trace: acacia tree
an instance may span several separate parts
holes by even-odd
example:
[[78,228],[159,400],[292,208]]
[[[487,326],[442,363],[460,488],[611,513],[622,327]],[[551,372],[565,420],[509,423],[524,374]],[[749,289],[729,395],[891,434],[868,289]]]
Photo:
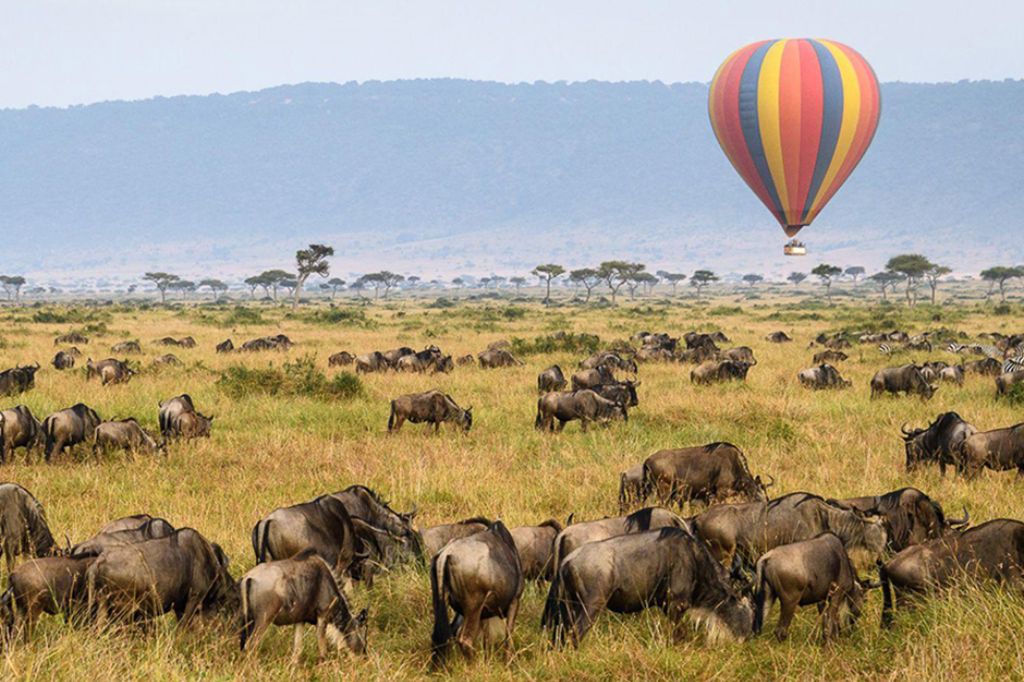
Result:
[[924,277],[929,285],[931,292],[930,299],[933,306],[936,302],[936,294],[939,280],[952,272],[951,268],[939,265],[935,265],[924,273]]
[[193,281],[185,280],[179,278],[171,283],[169,287],[172,290],[181,292],[182,300],[187,299],[187,294],[196,290],[197,286]]
[[[644,291],[646,295],[650,295],[654,287],[662,281],[656,276],[650,273],[641,271],[632,277],[631,281],[644,287]],[[633,289],[631,289],[631,298],[633,294]]]
[[842,273],[842,269],[833,265],[822,263],[812,269],[811,274],[818,276],[826,288],[826,293],[829,306],[832,306],[831,291],[832,281]]
[[797,286],[804,281],[807,277],[807,273],[797,272],[793,271],[788,275],[787,280]]
[[674,297],[677,293],[677,286],[688,277],[687,275],[680,273],[673,273],[667,272],[661,277],[672,286],[672,293]]
[[645,264],[617,260],[603,262],[599,265],[598,270],[599,275],[609,288],[611,293],[612,302],[615,303],[618,292],[624,285],[645,269]]
[[265,295],[267,295],[267,289],[269,286],[269,282],[264,279],[261,275],[255,275],[245,279],[244,282],[250,289],[251,298],[255,299],[255,292],[257,288],[262,286],[264,289]]
[[334,247],[321,244],[311,244],[305,249],[300,249],[296,253],[297,274],[294,279],[292,310],[295,310],[298,306],[303,286],[310,276],[315,274],[325,278],[329,275],[329,265],[327,258],[334,256]]
[[509,279],[509,282],[515,287],[517,295],[520,291],[521,287],[525,285],[527,282],[526,278],[519,276],[514,276]]
[[160,294],[162,304],[166,302],[166,293],[172,286],[176,282],[181,280],[180,276],[164,272],[148,272],[143,275],[143,280],[152,282],[156,287]]
[[332,278],[325,283],[326,288],[331,291],[331,300],[334,300],[338,290],[343,288],[346,284],[345,280],[338,278]]
[[750,286],[752,287],[758,283],[762,282],[764,278],[762,275],[756,274],[750,273],[752,274],[747,274],[742,277],[742,281],[746,282]]
[[390,290],[405,280],[404,276],[388,271],[381,271],[374,273],[369,273],[364,275],[357,280],[364,286],[372,287],[375,291],[375,299],[379,299],[381,289],[384,289],[384,298],[387,299]]
[[906,298],[908,306],[916,304],[916,289],[918,284],[928,271],[937,267],[921,254],[903,254],[891,258],[886,265],[886,270],[902,275],[906,282]]
[[265,271],[258,276],[267,283],[265,288],[269,287],[275,302],[278,298],[278,289],[286,282],[294,278],[294,275],[284,270],[277,269]]
[[452,284],[459,288],[463,288],[465,284],[465,280],[461,277],[456,277],[451,280]]
[[222,292],[226,292],[228,290],[228,286],[223,281],[216,279],[204,279],[197,285],[197,289],[200,288],[206,287],[210,289],[213,295],[214,300],[218,299]]
[[1024,267],[995,266],[982,271],[980,275],[982,279],[990,283],[989,296],[991,295],[991,290],[993,286],[998,286],[1000,294],[1000,300],[1005,303],[1005,288],[1010,279],[1024,277]]
[[10,300],[17,300],[20,296],[20,291],[26,282],[25,277],[18,275],[13,276],[3,275],[0,278],[0,284]]
[[719,277],[712,271],[704,269],[701,269],[694,272],[690,279],[690,285],[695,287],[697,290],[697,295],[699,299],[704,288],[713,282],[718,281]]
[[895,294],[895,288],[897,283],[903,280],[902,276],[893,272],[883,271],[871,276],[869,279],[875,282],[879,287],[883,300],[887,300],[887,289],[891,288]]
[[865,274],[865,268],[861,266],[850,266],[845,269],[844,274],[851,277],[856,285],[858,277],[859,277]]
[[573,283],[584,287],[586,291],[585,299],[585,303],[589,302],[593,289],[597,287],[603,280],[602,276],[596,268],[582,268],[573,270],[569,274],[569,280]]
[[566,272],[564,267],[557,264],[550,263],[539,265],[530,272],[546,284],[546,294],[543,303],[548,304],[550,301],[550,291],[552,281]]

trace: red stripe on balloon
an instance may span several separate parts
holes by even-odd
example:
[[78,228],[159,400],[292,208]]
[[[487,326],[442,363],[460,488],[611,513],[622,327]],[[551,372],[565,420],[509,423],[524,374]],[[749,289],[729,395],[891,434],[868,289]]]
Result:
[[796,213],[795,222],[799,223],[807,200],[815,169],[821,136],[823,117],[823,87],[820,64],[816,53],[809,41],[802,39],[798,41],[800,53],[800,77],[802,86],[801,109],[801,119],[802,123],[800,144],[799,179],[797,185],[796,200],[793,204]]

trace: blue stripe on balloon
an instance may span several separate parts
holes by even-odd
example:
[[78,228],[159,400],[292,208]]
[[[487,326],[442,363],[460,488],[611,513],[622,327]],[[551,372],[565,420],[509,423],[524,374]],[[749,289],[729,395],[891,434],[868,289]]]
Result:
[[780,200],[770,172],[763,146],[759,125],[758,102],[758,84],[761,68],[765,54],[777,41],[770,41],[755,50],[751,55],[744,69],[740,82],[738,107],[740,122],[746,145],[760,178],[774,205],[779,220],[785,223],[785,218]]
[[822,124],[817,156],[811,183],[801,217],[802,221],[805,220],[817,196],[826,173],[832,161],[840,132],[844,106],[843,84],[839,68],[830,50],[816,40],[809,40],[817,56],[822,78]]

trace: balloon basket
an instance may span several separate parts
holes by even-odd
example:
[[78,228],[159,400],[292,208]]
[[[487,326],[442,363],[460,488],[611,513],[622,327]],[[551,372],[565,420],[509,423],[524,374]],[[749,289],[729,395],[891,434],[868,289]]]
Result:
[[804,256],[808,253],[804,243],[796,240],[794,240],[784,245],[784,255],[789,256]]

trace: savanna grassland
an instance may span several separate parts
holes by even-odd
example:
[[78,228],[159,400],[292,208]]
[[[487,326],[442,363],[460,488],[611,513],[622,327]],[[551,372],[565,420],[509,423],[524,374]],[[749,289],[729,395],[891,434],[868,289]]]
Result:
[[[2,405],[27,404],[38,417],[83,400],[107,419],[134,416],[149,430],[157,430],[157,401],[188,391],[202,413],[216,415],[212,439],[172,444],[166,458],[113,453],[94,458],[86,447],[47,464],[17,455],[0,476],[29,488],[44,505],[55,536],[79,542],[112,518],[145,511],[197,529],[228,552],[236,578],[254,564],[249,535],[254,522],[273,509],[361,482],[381,492],[400,510],[419,504],[421,527],[483,514],[513,525],[533,524],[550,517],[586,519],[617,514],[618,473],[659,449],[727,440],[744,449],[753,472],[775,476],[774,495],[804,489],[828,496],[877,494],[911,484],[931,494],[953,516],[966,506],[973,521],[1024,516],[1024,484],[1013,475],[985,472],[970,483],[930,468],[905,474],[900,424],[924,425],[941,412],[954,409],[982,430],[1020,422],[1021,407],[994,399],[993,379],[970,374],[962,388],[945,383],[928,404],[914,398],[868,399],[871,373],[889,363],[955,358],[941,349],[885,359],[874,346],[856,346],[840,369],[854,387],[841,392],[810,392],[797,385],[796,371],[811,365],[810,340],[823,330],[902,328],[912,332],[943,328],[957,332],[1022,331],[1020,313],[996,316],[983,302],[909,309],[860,302],[831,307],[782,299],[731,300],[650,300],[599,309],[480,299],[440,308],[403,300],[357,308],[302,307],[297,314],[272,305],[213,305],[141,309],[133,306],[12,308],[0,313],[0,367],[40,361],[35,389]],[[788,642],[779,644],[769,634],[746,643],[708,646],[700,636],[674,643],[668,621],[656,610],[632,617],[604,613],[579,650],[550,651],[538,625],[546,585],[527,585],[510,653],[496,650],[467,664],[454,655],[450,675],[461,678],[630,679],[986,679],[1024,676],[1024,599],[993,589],[963,589],[912,612],[900,611],[893,631],[878,629],[881,595],[873,591],[859,625],[828,647],[818,645],[815,608],[800,611]],[[410,567],[379,579],[371,590],[356,586],[350,601],[371,611],[370,654],[360,659],[332,656],[318,666],[312,632],[307,633],[302,667],[290,667],[291,628],[276,628],[253,657],[240,654],[233,622],[217,618],[180,631],[168,616],[149,635],[132,628],[78,629],[46,616],[31,643],[4,651],[4,677],[23,679],[411,679],[429,675],[430,595],[426,570]],[[534,431],[537,372],[556,362],[569,372],[586,353],[535,347],[534,338],[561,331],[597,333],[604,345],[643,329],[681,335],[690,329],[725,331],[733,345],[751,345],[758,359],[745,384],[693,387],[688,364],[642,364],[639,408],[623,423],[582,433],[576,423],[555,436]],[[308,359],[330,379],[340,371],[326,366],[328,354],[436,344],[456,358],[500,339],[530,341],[522,367],[492,370],[458,366],[451,375],[366,375],[355,395],[332,395],[300,364]],[[397,435],[386,435],[389,398],[438,386],[474,412],[474,427],[468,435],[446,427],[435,437],[426,427],[409,424]],[[107,358],[112,343],[138,338],[145,352],[132,358],[141,372],[125,385],[103,387],[85,378],[84,357]],[[271,395],[221,379],[231,366],[281,369],[287,361],[302,378]],[[230,336],[235,341],[284,332],[297,343],[288,353],[214,354],[214,345]],[[76,328],[92,338],[75,370],[58,372],[47,364],[55,351],[53,337]],[[196,349],[163,348],[157,338],[194,336]],[[175,352],[185,366],[154,370],[152,360],[165,352]],[[775,329],[789,332],[795,342],[771,345],[763,337]]]

